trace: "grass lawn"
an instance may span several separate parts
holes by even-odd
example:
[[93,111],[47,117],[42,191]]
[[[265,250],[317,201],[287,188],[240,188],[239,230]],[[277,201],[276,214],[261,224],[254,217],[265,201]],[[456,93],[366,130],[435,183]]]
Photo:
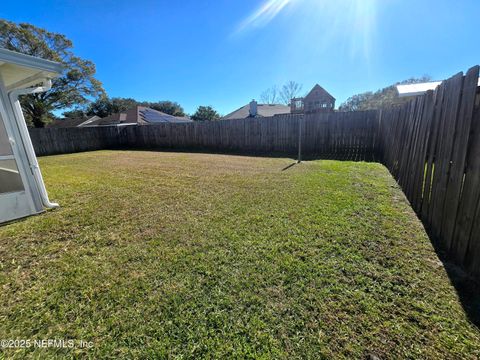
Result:
[[63,207],[0,228],[0,339],[80,339],[93,342],[92,349],[4,349],[0,357],[23,357],[27,354],[39,359],[68,356],[98,358],[364,358],[374,354],[382,358],[477,358],[480,354],[480,331],[466,317],[457,295],[426,234],[397,185],[382,164],[314,160],[282,170],[292,163],[292,159],[130,151],[104,151],[40,158],[50,197]]

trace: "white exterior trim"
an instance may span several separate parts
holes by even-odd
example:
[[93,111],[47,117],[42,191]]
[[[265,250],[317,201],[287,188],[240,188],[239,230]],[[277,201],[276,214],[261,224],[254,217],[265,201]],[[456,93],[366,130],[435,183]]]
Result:
[[[43,180],[25,121],[18,97],[20,95],[49,91],[51,84],[51,79],[59,74],[62,70],[62,66],[54,62],[6,50],[0,48],[0,113],[12,151],[11,155],[2,156],[0,160],[15,160],[24,190],[15,192],[0,193],[0,223],[6,222],[42,212],[47,208],[57,207],[58,205],[49,201]],[[29,87],[43,82],[44,86],[33,88]],[[4,82],[7,77],[10,83]]]
[[61,73],[63,68],[61,64],[51,61],[31,56],[0,48],[0,62],[14,64],[20,66],[39,70],[44,71],[55,74]]
[[[422,95],[431,90],[435,90],[443,81],[435,81],[433,82],[420,83],[412,84],[398,85],[396,86],[399,97],[409,97]],[[480,78],[477,85],[480,86]]]

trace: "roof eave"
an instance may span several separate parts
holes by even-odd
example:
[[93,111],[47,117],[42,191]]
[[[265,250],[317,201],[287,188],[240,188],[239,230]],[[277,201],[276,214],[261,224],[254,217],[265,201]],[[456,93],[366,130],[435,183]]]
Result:
[[0,47],[0,64],[6,63],[10,63],[16,65],[34,69],[54,74],[60,74],[63,70],[63,66],[59,63],[51,61],[28,55],[23,54],[5,49]]

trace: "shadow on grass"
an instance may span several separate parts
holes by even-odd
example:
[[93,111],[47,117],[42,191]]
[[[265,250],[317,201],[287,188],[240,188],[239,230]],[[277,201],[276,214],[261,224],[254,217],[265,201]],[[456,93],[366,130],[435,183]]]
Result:
[[281,171],[285,171],[293,167],[299,163],[297,162],[295,162],[283,168]]
[[438,257],[443,264],[450,280],[456,291],[462,306],[471,323],[480,329],[480,282],[472,276],[467,273],[459,266],[453,263],[452,260],[440,246],[430,237],[432,245],[433,245]]
[[[297,160],[298,148],[290,148],[283,151],[263,151],[244,149],[221,149],[214,147],[148,147],[131,147],[129,146],[115,147],[108,146],[96,149],[78,149],[73,152],[50,152],[47,154],[36,154],[39,157],[95,151],[104,150],[127,151],[141,151],[164,152],[193,153],[244,156],[269,157],[272,158],[289,158],[293,160]],[[336,152],[311,152],[304,150],[302,154],[302,160],[326,160],[349,161],[380,162],[380,157],[376,153],[366,149],[354,148],[343,148]]]
[[[180,148],[165,147],[157,148],[135,148],[123,147],[121,148],[107,148],[101,150],[130,151],[141,151],[164,152],[189,153],[226,155],[241,156],[270,157],[268,158],[288,158],[293,160],[297,160],[297,149],[293,149],[285,151],[256,151],[242,150],[240,151],[235,149],[223,150],[202,147],[188,148],[178,147]],[[313,160],[332,160],[343,161],[366,162],[380,162],[380,159],[378,155],[374,153],[365,151],[358,151],[354,149],[333,153],[302,153],[302,160],[308,161]],[[61,155],[59,154],[50,154],[53,155]]]

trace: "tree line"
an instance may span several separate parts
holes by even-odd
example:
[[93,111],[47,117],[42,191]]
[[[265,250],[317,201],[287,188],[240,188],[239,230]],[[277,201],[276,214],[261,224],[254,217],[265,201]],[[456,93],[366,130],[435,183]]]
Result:
[[[188,117],[183,108],[179,103],[172,101],[164,101],[152,102],[140,101],[130,98],[123,98],[119,97],[111,98],[104,96],[90,103],[85,108],[77,108],[73,110],[66,111],[62,113],[65,118],[80,119],[86,119],[93,116],[97,116],[103,118],[115,113],[123,112],[138,106],[144,106],[177,117]],[[220,119],[220,114],[210,106],[199,106],[194,114],[189,117],[195,121],[211,121]]]
[[399,105],[410,100],[409,97],[400,98],[397,93],[396,86],[401,85],[419,83],[427,82],[431,81],[431,77],[428,74],[418,78],[411,78],[391,85],[373,92],[369,91],[352,96],[339,106],[339,111],[358,111],[379,109],[392,106]]

